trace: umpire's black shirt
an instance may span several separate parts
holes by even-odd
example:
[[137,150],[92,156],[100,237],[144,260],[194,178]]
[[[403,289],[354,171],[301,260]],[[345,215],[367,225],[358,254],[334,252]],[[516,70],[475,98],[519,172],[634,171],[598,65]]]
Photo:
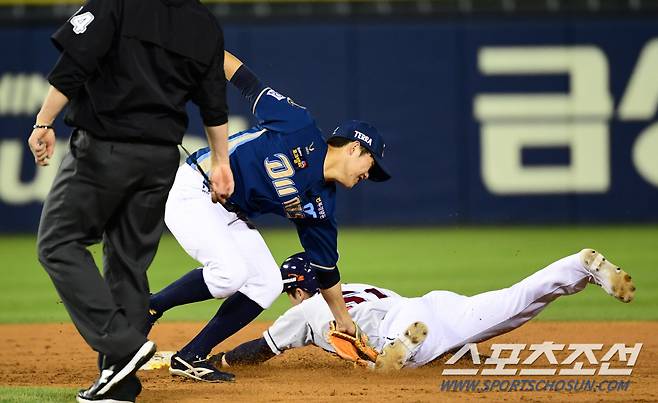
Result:
[[223,34],[214,17],[198,0],[90,0],[51,37],[62,55],[48,78],[50,83],[70,100],[65,120],[68,125],[85,129],[95,137],[118,141],[179,144],[188,125],[185,103],[190,99],[198,105],[205,126],[215,126],[227,123],[226,82],[223,71]]

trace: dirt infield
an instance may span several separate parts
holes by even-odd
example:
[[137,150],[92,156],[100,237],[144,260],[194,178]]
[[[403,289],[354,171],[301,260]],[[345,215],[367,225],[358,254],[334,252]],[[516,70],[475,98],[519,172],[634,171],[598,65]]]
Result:
[[[392,374],[376,374],[350,365],[314,347],[290,351],[258,367],[232,368],[238,381],[228,384],[207,384],[172,378],[165,369],[140,372],[145,389],[140,397],[143,402],[264,401],[278,402],[299,401],[406,401],[443,401],[458,402],[470,399],[505,401],[631,401],[658,402],[658,322],[535,322],[478,346],[481,355],[491,355],[490,343],[541,343],[547,340],[565,344],[576,343],[604,343],[603,349],[594,355],[599,361],[614,343],[624,343],[629,346],[638,342],[644,343],[632,375],[628,376],[460,376],[441,376],[443,368],[492,368],[492,365],[472,365],[469,356],[452,366],[445,366],[446,356],[428,367]],[[70,324],[51,324],[47,325],[0,325],[0,385],[13,385],[82,387],[96,377],[95,356]],[[444,380],[473,380],[488,382],[520,379],[549,380],[631,381],[626,391],[532,392],[456,392],[440,391]],[[164,323],[156,325],[151,336],[161,350],[175,350],[191,338],[202,327],[200,323]],[[268,324],[261,322],[248,327],[219,348],[225,349],[259,336]],[[551,367],[543,356],[533,365],[544,368]],[[575,362],[584,361],[584,368],[600,368],[591,364],[582,356]],[[561,363],[571,352],[555,353]],[[624,364],[614,360],[610,368],[622,368]],[[521,354],[522,361],[532,352],[526,348]],[[569,368],[573,365],[558,365],[551,368]],[[522,370],[523,364],[510,367]],[[508,357],[509,350],[501,355]]]

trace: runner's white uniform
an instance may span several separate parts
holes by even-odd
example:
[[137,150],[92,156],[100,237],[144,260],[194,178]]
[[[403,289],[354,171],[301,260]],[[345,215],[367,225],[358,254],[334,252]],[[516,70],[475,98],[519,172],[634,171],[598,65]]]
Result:
[[[402,297],[392,291],[364,284],[343,284],[343,291],[350,314],[361,328],[369,337],[373,347],[380,351],[386,342],[399,337],[413,322],[422,321],[430,328],[427,338],[412,354],[405,366],[412,367],[424,365],[446,352],[470,342],[479,342],[513,330],[534,317],[557,297],[576,293],[584,289],[593,279],[581,262],[579,254],[574,254],[557,261],[508,288],[484,293],[469,297],[446,291],[433,291],[421,297],[413,298]],[[333,316],[321,295],[317,294],[285,312],[263,335],[273,353],[278,354],[287,349],[313,344],[331,352],[333,348],[325,338]]]
[[[329,327],[329,322],[334,319],[332,314],[322,295],[319,293],[291,308],[278,318],[272,326],[264,332],[263,336],[274,354],[279,354],[287,349],[313,344],[333,353],[333,347],[327,342],[326,337]],[[369,337],[373,345],[377,345],[378,334],[378,328],[385,314],[390,310],[391,306],[404,299],[393,291],[364,284],[342,284],[344,298],[350,314]]]

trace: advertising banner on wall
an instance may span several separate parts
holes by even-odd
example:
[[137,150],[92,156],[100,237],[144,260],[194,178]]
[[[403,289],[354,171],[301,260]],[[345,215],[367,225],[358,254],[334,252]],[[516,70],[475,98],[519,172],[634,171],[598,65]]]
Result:
[[[658,222],[658,74],[658,27],[653,21],[638,19],[525,19],[491,20],[480,18],[466,21],[401,20],[300,23],[289,22],[232,24],[224,26],[227,48],[243,59],[264,82],[309,109],[326,135],[345,119],[361,119],[373,122],[387,139],[386,156],[394,178],[385,184],[362,183],[356,191],[339,193],[339,223],[345,225],[416,225],[470,223],[503,223]],[[59,55],[48,40],[54,26],[0,28],[0,155],[0,232],[28,232],[36,229],[43,200],[66,149],[70,130],[59,120],[56,125],[59,142],[51,166],[37,170],[25,143],[48,86],[46,76]],[[234,133],[254,123],[246,103],[235,90],[229,93],[230,127]],[[192,149],[204,144],[198,112],[190,105],[191,122],[185,142]]]

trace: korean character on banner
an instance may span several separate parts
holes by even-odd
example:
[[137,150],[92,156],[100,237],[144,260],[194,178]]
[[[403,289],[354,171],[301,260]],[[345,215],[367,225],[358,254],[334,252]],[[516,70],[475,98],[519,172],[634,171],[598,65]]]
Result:
[[[481,363],[478,349],[476,343],[467,343],[448,360],[444,365],[453,365],[470,351],[472,363],[475,365],[479,365]],[[478,369],[470,369],[466,368],[464,369],[445,369],[442,371],[442,375],[477,375]]]
[[617,352],[618,355],[618,360],[621,362],[626,362],[626,367],[633,367],[638,357],[643,344],[644,343],[637,343],[632,347],[626,347],[626,345],[622,343],[615,343],[610,349],[601,359],[602,363],[601,367],[597,375],[631,375],[632,371],[632,368],[610,368],[610,361]]
[[[599,364],[594,354],[593,350],[601,350],[604,344],[570,344],[568,348],[570,350],[574,350],[574,352],[565,359],[561,364],[564,365],[570,365],[579,357],[584,354],[590,364]],[[559,373],[561,375],[594,375],[597,369],[591,368],[583,369],[583,362],[577,362],[573,368],[565,369],[561,369]]]
[[[529,349],[534,351],[530,356],[523,361],[522,365],[532,365],[540,356],[545,355],[550,364],[557,366],[558,362],[554,354],[554,351],[563,351],[565,344],[556,344],[551,341],[540,344],[531,344]],[[558,368],[549,369],[551,368],[529,368],[527,369],[521,369],[519,373],[521,375],[554,375]]]
[[[518,369],[505,369],[505,365],[514,365],[518,364],[520,360],[519,355],[522,350],[526,348],[526,344],[492,344],[491,348],[493,351],[492,356],[485,361],[485,365],[496,365],[496,367],[492,369],[483,369],[481,373],[483,375],[515,375]],[[501,358],[500,355],[503,350],[510,350],[510,356],[506,358]]]

